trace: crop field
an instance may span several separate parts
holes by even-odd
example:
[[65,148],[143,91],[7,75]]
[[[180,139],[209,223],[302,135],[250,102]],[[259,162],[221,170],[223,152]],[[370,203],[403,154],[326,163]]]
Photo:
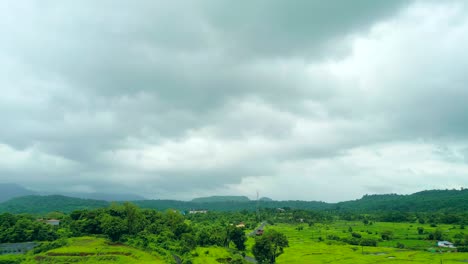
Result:
[[106,239],[89,237],[82,237],[78,238],[69,239],[69,243],[67,246],[55,249],[36,255],[30,256],[22,263],[103,263],[166,263],[159,258],[159,257],[146,252],[123,245],[114,245],[108,244]]
[[[408,223],[374,223],[370,225],[365,225],[360,222],[350,222],[341,221],[330,224],[318,224],[311,226],[304,224],[298,225],[282,224],[266,226],[266,230],[274,229],[283,233],[288,237],[289,247],[285,249],[284,254],[278,257],[277,263],[347,263],[351,264],[362,263],[438,263],[468,263],[468,253],[459,253],[446,250],[442,252],[435,246],[436,242],[427,240],[428,233],[433,231],[437,228],[443,232],[445,237],[451,237],[465,231],[458,227],[447,225],[440,225],[434,228],[428,225]],[[357,233],[364,238],[373,238],[379,241],[376,247],[367,246],[366,247],[350,245],[335,238],[351,237],[352,232]],[[387,241],[382,241],[381,234],[389,230],[393,234],[391,239]],[[251,248],[254,242],[254,238],[249,238],[247,248]],[[424,233],[418,234],[418,227],[424,228]],[[397,244],[404,245],[397,249]],[[251,256],[251,252],[246,253]]]
[[[304,263],[308,264],[321,263],[367,264],[376,263],[414,263],[434,264],[453,263],[468,263],[468,253],[457,252],[453,249],[441,249],[436,246],[436,240],[428,240],[429,235],[436,231],[441,232],[444,239],[451,241],[458,235],[464,235],[466,230],[458,225],[442,225],[432,226],[428,224],[410,223],[394,223],[378,222],[367,224],[360,222],[337,221],[328,224],[318,223],[310,226],[306,224],[281,224],[269,225],[265,227],[266,231],[275,230],[285,234],[289,242],[289,247],[284,249],[284,253],[277,258],[277,263]],[[163,258],[148,251],[144,251],[125,245],[117,243],[110,243],[108,239],[97,237],[68,238],[66,246],[50,250],[34,255],[30,253],[23,255],[8,255],[0,256],[0,263],[19,263],[18,258],[23,263],[131,263],[167,263]],[[233,244],[228,248],[214,246],[204,247],[198,247],[190,252],[192,264],[248,263],[235,248]],[[376,241],[376,246],[367,246],[353,245],[348,242],[354,237]],[[250,261],[254,259],[251,250],[255,242],[255,237],[249,237],[246,243],[246,254]],[[389,237],[385,239],[381,238],[385,233]],[[248,235],[251,230],[244,230]]]
[[237,259],[242,259],[241,255],[236,255],[229,251],[228,249],[220,247],[199,247],[191,254],[194,255],[193,264],[211,264],[228,263],[233,259],[237,257]]

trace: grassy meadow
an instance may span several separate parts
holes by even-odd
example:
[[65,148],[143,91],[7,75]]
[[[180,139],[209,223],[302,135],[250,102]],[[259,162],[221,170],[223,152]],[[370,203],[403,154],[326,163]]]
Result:
[[[289,241],[289,247],[285,248],[284,254],[277,258],[277,263],[312,263],[342,263],[346,264],[397,263],[422,263],[426,264],[455,263],[468,263],[468,253],[459,253],[451,250],[436,248],[436,240],[428,240],[428,234],[438,230],[442,232],[444,237],[450,240],[458,234],[464,234],[465,230],[459,226],[447,225],[430,226],[429,224],[376,222],[366,225],[361,222],[338,221],[327,224],[318,223],[310,226],[306,224],[284,224],[266,225],[265,230],[273,229],[285,234]],[[0,263],[20,263],[7,261],[22,258],[21,263],[154,263],[168,263],[161,256],[120,244],[110,243],[108,239],[96,237],[69,238],[66,246],[50,250],[34,255],[30,253],[24,256],[18,255],[0,256]],[[231,248],[217,247],[198,247],[191,252],[192,264],[243,263],[247,263],[231,244]],[[377,240],[377,247],[368,246],[350,245],[339,239],[352,237],[353,233],[365,238]],[[248,237],[246,256],[253,257],[251,249],[255,241],[255,237]],[[392,234],[389,240],[382,240],[382,233]],[[251,229],[244,232],[250,233]],[[423,228],[422,232],[417,230]]]
[[65,263],[126,263],[130,264],[135,263],[165,263],[161,258],[155,255],[136,249],[124,245],[116,244],[109,244],[107,240],[103,238],[85,237],[81,237],[77,238],[73,238],[68,240],[68,245],[60,248],[50,250],[36,255],[28,256],[26,260],[22,263],[34,264],[39,263],[56,263],[58,264]]
[[[288,224],[268,225],[265,230],[274,229],[287,235],[289,242],[289,246],[277,260],[277,263],[347,263],[352,264],[363,263],[422,263],[426,264],[433,263],[468,263],[468,253],[459,253],[446,251],[442,252],[435,246],[436,242],[427,240],[427,233],[439,228],[447,238],[465,231],[458,227],[449,225],[440,225],[435,227],[425,224],[401,223],[374,223],[370,225],[365,225],[360,222],[351,222],[340,221],[330,224],[317,224],[309,227],[307,224],[295,225]],[[380,239],[382,232],[390,230],[393,234],[390,241],[379,241],[377,247],[365,247],[349,245],[343,242],[329,239],[327,237],[351,237],[350,227],[354,233],[358,233],[364,238],[371,238]],[[249,238],[247,248],[251,248],[254,243],[254,238]],[[418,234],[417,227],[424,227],[424,234]],[[396,248],[397,243],[403,244],[405,248]],[[251,256],[251,252],[246,253]]]

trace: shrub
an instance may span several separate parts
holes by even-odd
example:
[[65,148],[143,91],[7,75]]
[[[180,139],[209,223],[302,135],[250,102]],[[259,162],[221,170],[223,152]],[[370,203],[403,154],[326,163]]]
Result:
[[7,255],[1,256],[0,254],[0,264],[19,264],[23,262],[24,258],[22,255]]
[[420,235],[424,234],[424,228],[422,227],[418,227],[417,230],[418,230],[418,234]]
[[67,245],[67,240],[65,239],[61,239],[51,242],[44,242],[42,243],[38,246],[34,248],[33,252],[36,254],[47,251],[57,248],[63,247]]
[[465,246],[461,247],[457,247],[457,251],[460,252],[468,252],[468,246]]
[[371,246],[376,247],[377,245],[377,241],[374,239],[369,238],[365,238],[361,240],[360,245],[363,246]]
[[327,239],[332,240],[339,241],[340,239],[340,237],[336,235],[334,235],[330,234],[332,235],[327,235]]
[[388,231],[383,231],[381,235],[381,237],[383,240],[387,240],[387,241],[392,239],[393,237],[393,233],[394,232],[390,231],[386,230]]

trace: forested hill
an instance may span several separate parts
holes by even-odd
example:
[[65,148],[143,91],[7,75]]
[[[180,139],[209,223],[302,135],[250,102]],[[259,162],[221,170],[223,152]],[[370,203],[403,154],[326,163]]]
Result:
[[[262,208],[288,208],[327,211],[346,211],[363,213],[381,211],[420,212],[433,212],[437,211],[446,212],[464,212],[468,211],[468,190],[438,190],[424,191],[409,195],[398,195],[394,194],[380,195],[366,195],[360,199],[356,200],[337,203],[330,203],[310,201],[271,201],[259,200],[258,205]],[[23,213],[27,213],[40,214],[54,211],[69,212],[80,209],[89,209],[105,207],[111,203],[105,201],[74,198],[54,195],[50,196],[43,196],[31,195],[12,199],[6,202],[0,203],[0,212]],[[247,210],[252,211],[256,209],[257,205],[257,201],[201,201],[202,202],[167,200],[143,200],[132,202],[142,208],[147,208],[160,210],[173,209],[184,211],[192,209],[203,209],[217,211],[236,211]]]
[[[20,213],[43,214],[50,212],[56,211],[68,213],[75,210],[84,209],[91,209],[110,206],[110,202],[98,200],[82,199],[56,195],[46,196],[38,196],[34,195],[15,198],[0,204],[0,212]],[[154,209],[161,210],[174,209],[183,211],[187,211],[193,209],[204,209],[216,211],[240,211],[245,210],[252,211],[256,210],[257,202],[253,201],[242,202],[236,201],[212,202],[193,202],[170,200],[142,200],[140,201],[133,201],[134,204],[142,208]],[[323,202],[293,201],[260,201],[258,204],[263,208],[280,208],[287,207],[301,209],[323,210],[331,208],[331,205]]]
[[20,213],[41,214],[57,211],[67,213],[81,209],[94,209],[109,206],[110,203],[106,201],[75,198],[65,196],[57,195],[42,196],[38,195],[30,195],[11,199],[0,204],[0,212]]
[[468,211],[468,189],[464,189],[460,190],[434,190],[424,191],[408,195],[386,194],[388,195],[365,195],[362,199],[337,203],[334,209],[341,210],[365,212],[372,211],[390,211],[413,212],[423,212],[446,211],[455,212]]
[[[200,202],[189,202],[169,200],[146,200],[142,201],[138,201],[132,202],[140,207],[154,209],[163,210],[171,208],[186,211],[193,209],[202,209],[218,211],[240,211],[244,210],[253,211],[257,209],[257,201],[251,201],[246,202],[242,201],[208,202],[198,203]],[[328,204],[324,202],[308,201],[259,201],[258,204],[261,208],[284,208],[286,207],[298,209],[319,210],[324,210],[332,208],[331,204]]]

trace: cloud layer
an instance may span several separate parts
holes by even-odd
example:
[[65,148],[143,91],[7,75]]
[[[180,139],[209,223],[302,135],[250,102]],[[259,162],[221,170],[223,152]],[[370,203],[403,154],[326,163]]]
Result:
[[463,1],[430,2],[418,1],[297,1],[293,4],[280,1],[255,1],[247,3],[201,0],[197,1],[78,1],[5,1],[0,4],[0,153],[0,174],[2,181],[19,183],[38,190],[56,191],[77,190],[139,193],[151,198],[189,199],[198,195],[227,194],[254,196],[256,191],[274,198],[336,201],[357,198],[366,193],[407,193],[429,188],[454,188],[468,185],[468,119],[468,94],[466,69],[468,64],[468,8]]

